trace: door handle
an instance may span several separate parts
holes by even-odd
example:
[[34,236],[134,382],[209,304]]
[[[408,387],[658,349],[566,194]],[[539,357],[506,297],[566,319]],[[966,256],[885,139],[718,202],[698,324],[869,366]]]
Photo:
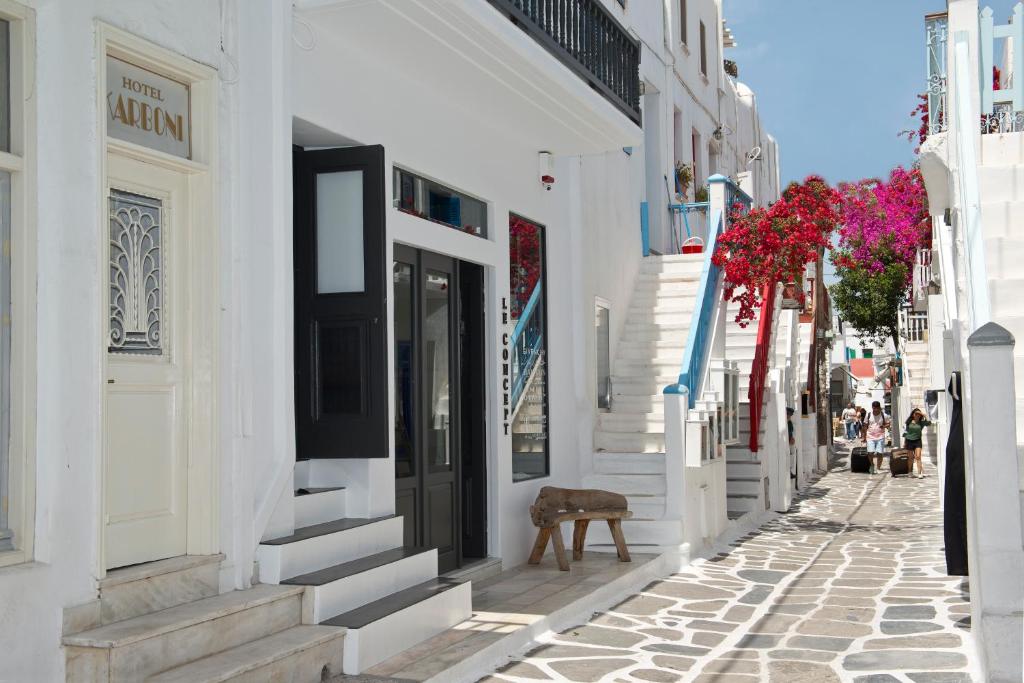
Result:
[[116,380],[112,378],[108,379],[107,378],[107,383],[110,384],[114,384]]

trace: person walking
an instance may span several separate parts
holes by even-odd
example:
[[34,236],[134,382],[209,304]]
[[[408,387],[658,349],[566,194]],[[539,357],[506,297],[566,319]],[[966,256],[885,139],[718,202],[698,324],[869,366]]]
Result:
[[851,401],[843,412],[841,417],[844,423],[846,437],[847,441],[853,441],[857,436],[857,428],[858,412]]
[[797,480],[797,453],[795,435],[795,426],[792,420],[795,410],[791,407],[786,407],[787,427],[789,450],[789,463],[791,479],[799,491],[799,483]]
[[871,413],[867,415],[865,432],[868,456],[871,461],[869,474],[875,474],[881,470],[885,450],[886,430],[890,425],[889,417],[882,411],[880,402],[873,401]]
[[867,411],[862,406],[857,409],[858,415],[856,426],[856,430],[858,435],[858,438],[866,444]]
[[[904,447],[909,453],[909,465],[910,473],[916,478],[923,478],[922,443],[923,428],[932,424],[920,409],[915,408],[906,421],[904,437]],[[915,462],[917,466],[917,473],[913,475]]]

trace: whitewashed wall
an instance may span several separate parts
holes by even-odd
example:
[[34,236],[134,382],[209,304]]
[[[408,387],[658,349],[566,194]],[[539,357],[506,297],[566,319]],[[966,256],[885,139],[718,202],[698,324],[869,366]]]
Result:
[[[35,562],[0,570],[0,641],[6,645],[0,667],[0,681],[63,681],[63,653],[60,646],[62,608],[95,599],[99,533],[100,417],[96,407],[102,388],[99,359],[105,351],[105,321],[98,316],[107,295],[99,218],[106,203],[100,192],[97,90],[97,72],[95,23],[98,19],[206,64],[219,65],[220,21],[218,4],[199,0],[142,3],[131,0],[40,0],[28,3],[36,9],[37,29],[35,39],[36,72],[32,90],[37,112],[37,159],[38,309],[37,352],[38,359],[36,461]],[[233,177],[229,159],[220,170],[223,176]],[[231,114],[223,109],[220,125],[228,126]]]

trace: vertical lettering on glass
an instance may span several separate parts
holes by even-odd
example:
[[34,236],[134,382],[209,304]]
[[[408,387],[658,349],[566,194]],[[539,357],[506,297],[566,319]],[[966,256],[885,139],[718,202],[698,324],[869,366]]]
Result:
[[162,204],[159,200],[117,190],[111,190],[110,203],[110,313],[109,352],[162,355],[161,323],[163,290],[162,275]]

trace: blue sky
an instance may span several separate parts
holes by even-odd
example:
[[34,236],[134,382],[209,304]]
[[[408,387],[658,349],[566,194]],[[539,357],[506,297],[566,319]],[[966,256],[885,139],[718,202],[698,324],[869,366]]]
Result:
[[[924,38],[924,14],[946,9],[945,0],[724,0],[724,16],[739,46],[726,50],[726,57],[737,62],[740,80],[754,89],[763,125],[779,142],[782,184],[817,173],[832,183],[887,175],[892,166],[913,164],[915,146],[897,133],[920,125],[910,115],[925,88],[926,70]],[[1016,0],[981,0],[979,6],[991,5],[998,23],[1005,23]],[[826,258],[826,283],[835,271]]]
[[[764,126],[780,143],[783,183],[817,172],[831,182],[886,175],[892,166],[913,163],[913,146],[896,134],[915,125],[909,115],[925,85],[924,14],[945,9],[945,0],[724,0],[724,15],[740,47],[727,49],[725,55],[738,63],[740,79],[754,90]],[[997,19],[1005,20],[1015,0],[981,0],[994,8]]]

